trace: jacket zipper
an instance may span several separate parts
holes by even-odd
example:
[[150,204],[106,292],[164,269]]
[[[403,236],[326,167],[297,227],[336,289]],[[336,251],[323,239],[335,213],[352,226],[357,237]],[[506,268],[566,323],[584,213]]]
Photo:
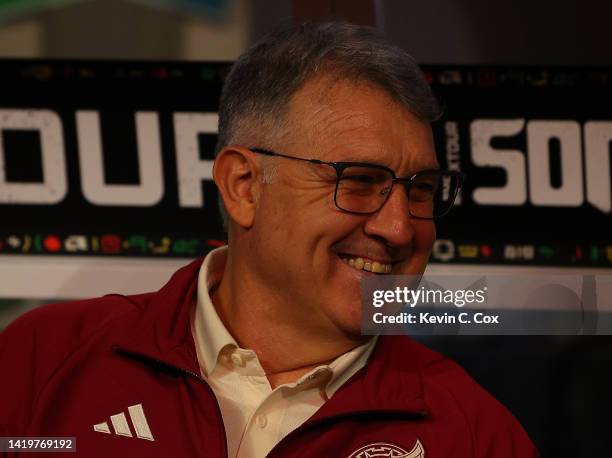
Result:
[[[228,458],[228,452],[226,432],[221,412],[213,390],[205,379],[200,375],[192,371],[141,353],[128,350],[115,346],[114,350],[128,356],[132,355],[155,363],[159,365],[163,365],[196,379],[204,385],[215,401],[215,409],[219,423],[222,427],[224,456]],[[339,414],[319,419],[307,425],[303,424],[291,432],[275,445],[271,451],[266,456],[266,458],[271,458],[275,456],[276,451],[280,445],[299,433],[306,431],[324,422],[333,422],[345,417],[356,415],[372,415],[373,411],[354,411],[354,412]],[[405,416],[417,417],[419,420],[428,417],[428,411],[416,411]],[[383,413],[386,411],[380,411],[377,413]]]
[[215,402],[215,409],[218,421],[221,426],[223,437],[223,448],[224,450],[223,457],[228,458],[228,454],[227,439],[223,420],[219,405],[213,390],[205,379],[201,375],[189,370],[147,355],[137,352],[131,351],[114,345],[113,349],[117,352],[129,356],[135,356],[138,358],[145,359],[151,362],[168,367],[186,375],[193,377],[204,385],[214,400]]

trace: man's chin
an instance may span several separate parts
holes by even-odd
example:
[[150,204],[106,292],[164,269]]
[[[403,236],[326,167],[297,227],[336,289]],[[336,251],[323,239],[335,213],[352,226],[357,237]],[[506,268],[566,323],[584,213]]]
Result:
[[337,325],[344,338],[357,342],[366,340],[370,337],[362,335],[361,316],[361,308],[360,303],[352,303],[351,305],[347,304],[343,310],[345,313],[341,316],[337,316]]

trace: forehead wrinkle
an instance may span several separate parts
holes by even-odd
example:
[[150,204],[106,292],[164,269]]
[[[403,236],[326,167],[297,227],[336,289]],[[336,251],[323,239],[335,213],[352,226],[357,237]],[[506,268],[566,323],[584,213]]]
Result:
[[[344,160],[377,163],[391,168],[400,176],[438,165],[430,147],[432,142],[423,136],[428,134],[422,129],[422,121],[418,120],[379,88],[343,81],[335,81],[334,90],[324,84],[326,80],[318,80],[306,85],[292,97],[289,115],[295,136],[296,153],[324,160],[335,161]],[[427,148],[422,151],[415,151],[421,148]],[[372,105],[373,98],[376,102]]]
[[370,115],[366,113],[355,111],[340,111],[331,109],[326,111],[324,116],[318,117],[309,125],[305,123],[315,144],[325,143],[327,146],[326,151],[320,151],[326,153],[337,148],[353,148],[357,147],[362,150],[372,148],[373,144],[376,144],[376,151],[381,149],[381,143]]
[[289,118],[294,130],[309,138],[309,143],[320,143],[316,141],[326,135],[335,138],[336,133],[335,129],[337,125],[346,123],[350,128],[341,130],[349,130],[352,134],[370,128],[375,131],[376,120],[372,118],[372,113],[346,106],[339,108],[336,95],[331,88],[338,86],[339,81],[329,86],[318,84],[327,80],[322,79],[308,84],[294,95],[290,103]]
[[[338,116],[338,110],[328,107],[321,107],[315,112],[321,115],[315,116],[312,124],[308,125],[308,119],[303,119],[301,124],[303,130],[307,131],[311,146],[317,145],[315,149],[319,159],[334,161],[344,161],[367,162],[383,165],[395,170],[402,160],[394,156],[407,152],[410,173],[426,168],[430,168],[429,164],[417,165],[421,155],[410,150],[407,145],[398,145],[390,149],[387,143],[390,136],[381,139],[382,130],[377,128],[377,120],[372,118],[371,114],[354,110],[350,111],[344,111]],[[325,151],[320,148],[320,142],[325,142],[326,146]],[[410,135],[410,130],[406,130],[406,134]]]
[[302,110],[295,110],[296,114],[300,114],[302,118],[308,118],[315,122],[325,121],[334,124],[345,121],[349,122],[354,119],[359,119],[358,123],[365,125],[373,124],[368,121],[372,118],[370,113],[357,109],[346,107],[339,108],[333,100],[321,99],[319,100],[309,100]]

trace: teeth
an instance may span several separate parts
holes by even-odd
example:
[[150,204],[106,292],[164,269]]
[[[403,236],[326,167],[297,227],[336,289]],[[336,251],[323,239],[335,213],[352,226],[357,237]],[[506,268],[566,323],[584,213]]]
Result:
[[391,273],[392,269],[392,264],[385,264],[375,261],[373,261],[359,257],[355,258],[347,258],[341,257],[342,261],[346,263],[350,266],[355,268],[359,270],[363,270],[381,274]]

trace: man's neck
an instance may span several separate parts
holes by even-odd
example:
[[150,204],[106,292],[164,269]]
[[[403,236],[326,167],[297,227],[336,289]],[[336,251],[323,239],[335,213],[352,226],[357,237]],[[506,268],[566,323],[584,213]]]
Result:
[[261,285],[254,287],[250,284],[248,272],[238,272],[232,262],[231,256],[228,256],[222,280],[216,289],[211,292],[211,299],[220,318],[226,328],[242,348],[252,349],[256,353],[272,387],[285,383],[293,382],[319,365],[328,364],[341,355],[365,342],[329,332],[328,333],[292,322],[293,315],[282,312],[294,308],[296,304],[280,303],[275,291],[262,290]]

